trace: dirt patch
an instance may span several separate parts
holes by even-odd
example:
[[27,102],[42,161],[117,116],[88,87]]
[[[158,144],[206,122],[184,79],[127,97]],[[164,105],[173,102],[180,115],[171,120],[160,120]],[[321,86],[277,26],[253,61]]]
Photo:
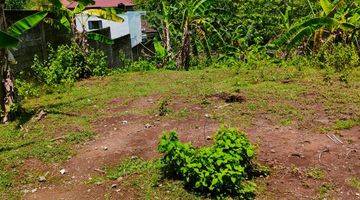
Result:
[[154,108],[157,106],[158,102],[161,97],[160,95],[155,94],[150,96],[137,98],[130,99],[122,98],[117,98],[113,99],[107,104],[108,106],[108,111],[110,114],[113,113],[117,113],[124,112],[135,109],[139,109],[140,108],[144,110]]
[[217,93],[206,97],[208,98],[212,98],[218,100],[222,100],[226,102],[227,103],[241,103],[246,101],[246,99],[244,95],[240,94],[231,94],[223,92],[219,93]]
[[[343,144],[336,144],[324,134],[314,134],[297,130],[290,127],[281,127],[271,126],[265,121],[258,121],[256,128],[249,130],[249,136],[251,140],[259,145],[259,152],[258,157],[259,161],[271,167],[272,173],[265,181],[267,186],[267,190],[260,199],[268,196],[272,196],[276,199],[310,199],[315,197],[320,198],[325,197],[337,199],[357,199],[356,195],[357,191],[349,186],[346,182],[350,177],[359,177],[360,173],[360,155],[353,152],[353,150],[359,150],[359,139],[360,127],[356,127],[347,131],[343,131],[339,137],[343,142]],[[308,172],[312,168],[324,173],[324,177],[319,178],[309,177]],[[327,188],[324,192],[324,184]]]

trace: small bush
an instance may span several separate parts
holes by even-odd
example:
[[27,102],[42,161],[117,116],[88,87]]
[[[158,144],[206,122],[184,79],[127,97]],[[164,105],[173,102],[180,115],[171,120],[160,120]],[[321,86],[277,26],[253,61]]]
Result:
[[158,111],[159,109],[159,116],[165,116],[172,111],[171,110],[168,106],[169,106],[170,99],[166,98],[164,99],[163,99],[160,101]]
[[107,74],[108,71],[107,66],[107,61],[106,57],[103,52],[99,51],[91,50],[86,56],[77,44],[74,43],[70,45],[64,45],[60,46],[55,50],[49,46],[49,51],[50,51],[48,59],[42,62],[36,55],[33,62],[32,68],[35,74],[40,81],[44,82],[49,85],[53,85],[67,83],[72,83],[79,79],[86,78],[92,76],[101,76]]
[[40,88],[38,87],[34,84],[30,82],[25,81],[22,79],[16,79],[15,84],[15,88],[17,91],[17,95],[23,97],[23,98],[32,97],[38,97],[40,94]]
[[360,66],[360,58],[355,46],[349,45],[344,45],[338,44],[340,45],[334,45],[334,46],[322,49],[316,56],[316,65],[320,66],[322,68],[332,68],[336,70],[338,72]]
[[254,170],[252,160],[254,157],[254,148],[244,133],[240,133],[235,129],[227,129],[223,128],[218,131],[215,140],[214,146],[196,149],[189,144],[184,144],[179,141],[176,132],[170,132],[162,137],[158,149],[164,155],[162,159],[163,167],[163,171],[165,175],[175,177],[185,181],[188,186],[198,191],[210,194],[215,196],[228,195],[237,195],[245,199],[250,199],[254,198],[255,184],[249,180],[253,175]]
[[130,72],[135,72],[152,71],[157,69],[157,68],[155,64],[153,62],[145,60],[139,60],[137,61],[131,62],[129,61],[127,65],[123,66],[118,68],[113,71],[113,74],[119,73]]

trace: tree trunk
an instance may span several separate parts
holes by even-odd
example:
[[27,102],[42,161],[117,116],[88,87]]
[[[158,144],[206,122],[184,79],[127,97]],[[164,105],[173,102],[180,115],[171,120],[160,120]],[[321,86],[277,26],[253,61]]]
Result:
[[76,16],[75,16],[68,21],[71,21],[71,29],[74,36],[74,42],[80,47],[84,54],[85,55],[87,55],[89,51],[89,45],[86,31],[84,25],[82,25],[83,31],[84,32],[80,32],[77,30],[76,23]]
[[167,51],[169,53],[171,50],[170,38],[169,23],[166,19],[164,22],[164,28],[163,32],[164,36],[164,44]]
[[189,70],[190,66],[190,39],[189,24],[187,18],[184,24],[183,39],[181,51],[180,56],[179,66],[184,69],[187,70]]
[[314,39],[313,50],[313,54],[314,53],[316,54],[320,48],[322,44],[323,30],[323,28],[320,29],[315,32]]
[[[7,49],[0,49],[0,57],[1,77],[2,81],[0,93],[2,114],[2,119],[3,123],[7,123],[9,121],[10,117],[10,109],[14,101],[14,89],[13,78],[11,74],[11,71],[8,64],[8,53]],[[6,30],[7,28],[6,19],[4,10],[5,8],[5,0],[0,0],[0,29],[2,30]]]

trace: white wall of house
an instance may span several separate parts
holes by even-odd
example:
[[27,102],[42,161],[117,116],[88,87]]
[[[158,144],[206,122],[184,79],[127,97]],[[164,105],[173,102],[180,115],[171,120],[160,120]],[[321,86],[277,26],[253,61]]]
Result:
[[139,11],[128,11],[127,13],[117,15],[124,19],[124,22],[122,23],[101,19],[95,16],[89,16],[80,14],[76,16],[76,22],[77,30],[81,32],[85,29],[88,33],[88,31],[94,31],[89,29],[89,21],[101,21],[102,23],[102,28],[106,28],[110,27],[111,37],[111,39],[114,39],[130,34],[132,47],[137,46],[142,40],[141,16],[145,14],[145,12]]
[[129,30],[131,38],[131,42],[133,48],[142,42],[142,31],[141,16],[145,14],[144,12],[134,11],[130,11],[132,12],[127,12],[127,17],[129,26]]

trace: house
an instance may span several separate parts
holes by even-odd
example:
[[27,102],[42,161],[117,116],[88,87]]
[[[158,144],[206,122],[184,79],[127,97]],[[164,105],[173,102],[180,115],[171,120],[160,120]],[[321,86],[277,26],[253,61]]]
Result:
[[[95,16],[91,16],[80,14],[76,16],[76,26],[78,31],[94,32],[102,34],[110,38],[114,41],[114,45],[106,46],[95,42],[91,43],[93,47],[103,50],[107,54],[109,61],[109,66],[116,67],[122,65],[120,60],[121,52],[124,53],[126,58],[137,60],[145,51],[145,54],[152,54],[153,46],[151,38],[155,35],[155,30],[149,28],[143,18],[146,13],[147,12],[135,10],[135,5],[132,0],[94,0],[95,4],[87,6],[87,9],[112,8],[123,10],[124,12],[117,15],[124,19],[123,23],[116,22],[99,18]],[[66,0],[61,0],[64,6],[70,9],[74,9],[78,3],[75,2],[70,2]]]
[[[95,0],[95,4],[87,7],[88,9],[95,8],[118,8],[125,11],[123,14],[117,14],[124,19],[124,23],[120,23],[108,20],[101,19],[95,16],[90,16],[79,14],[76,18],[76,22],[77,30],[81,32],[85,30],[88,32],[106,28],[110,28],[110,38],[114,40],[115,39],[129,35],[131,40],[131,47],[135,47],[145,40],[146,40],[146,33],[143,31],[145,30],[142,26],[142,18],[146,13],[142,11],[134,11],[134,5],[132,0]],[[66,0],[61,0],[64,6],[70,9],[75,9],[77,2],[69,2]]]

